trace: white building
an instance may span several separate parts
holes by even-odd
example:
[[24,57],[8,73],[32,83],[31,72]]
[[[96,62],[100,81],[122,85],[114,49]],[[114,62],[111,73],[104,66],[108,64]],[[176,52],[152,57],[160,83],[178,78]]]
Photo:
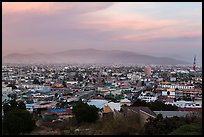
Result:
[[157,94],[155,94],[149,91],[147,91],[145,92],[140,94],[138,98],[138,99],[143,100],[146,102],[153,102],[157,100],[158,99]]
[[198,103],[193,102],[189,101],[179,101],[171,103],[166,103],[164,104],[169,104],[174,105],[181,108],[202,108],[202,106]]
[[161,84],[159,85],[158,86],[158,87],[163,88],[167,88],[174,89],[178,88],[179,89],[193,89],[194,87],[195,86],[183,85],[171,85]]
[[123,105],[131,106],[129,105],[131,105],[131,101],[128,99],[127,98],[120,100],[121,107]]

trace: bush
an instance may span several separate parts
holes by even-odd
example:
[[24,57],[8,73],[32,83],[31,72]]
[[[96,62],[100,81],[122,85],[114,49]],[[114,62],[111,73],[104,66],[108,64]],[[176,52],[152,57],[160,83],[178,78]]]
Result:
[[[172,133],[170,132],[174,132],[172,134],[174,134],[182,132],[182,133],[186,130],[191,132],[190,130],[191,129],[184,126],[182,129],[179,129],[181,126],[188,124],[190,124],[195,123],[199,125],[203,124],[201,122],[202,116],[201,118],[200,114],[194,114],[184,117],[179,117],[175,116],[170,118],[163,118],[161,114],[160,114],[155,118],[149,118],[147,123],[145,124],[144,129],[144,134],[151,135],[166,135]],[[195,131],[194,129],[192,132],[198,132],[201,133],[197,126]],[[194,126],[195,125],[192,125],[192,130]],[[184,131],[183,129],[184,127],[185,129]],[[175,132],[172,131],[176,130]],[[178,129],[178,132],[177,130],[175,129]],[[202,127],[201,125],[200,128]],[[188,133],[191,134],[193,133]]]
[[3,133],[6,134],[13,135],[17,135],[21,133],[28,133],[32,131],[35,127],[35,121],[32,117],[32,116],[28,111],[20,109],[14,109],[10,111],[6,113],[6,114],[3,119]]
[[184,125],[170,133],[169,135],[202,135],[202,128],[201,124],[195,123],[191,123],[193,124],[188,124]]

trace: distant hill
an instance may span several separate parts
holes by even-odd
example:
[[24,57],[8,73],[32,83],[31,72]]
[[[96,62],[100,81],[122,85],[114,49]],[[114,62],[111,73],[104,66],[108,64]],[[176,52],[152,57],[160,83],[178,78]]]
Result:
[[3,62],[6,63],[67,63],[86,64],[158,64],[169,65],[186,64],[190,64],[188,63],[183,61],[177,60],[171,58],[163,57],[157,57],[146,55],[139,54],[132,52],[116,50],[107,50],[85,49],[78,49],[76,50],[68,50],[60,52],[57,52],[50,54],[35,53],[29,54],[23,53],[25,54],[18,53],[14,53],[4,56],[3,57]]

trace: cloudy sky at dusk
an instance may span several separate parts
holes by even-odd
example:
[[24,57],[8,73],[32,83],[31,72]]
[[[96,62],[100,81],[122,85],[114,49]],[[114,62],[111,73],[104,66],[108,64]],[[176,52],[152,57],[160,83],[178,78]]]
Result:
[[103,50],[122,50],[131,51],[137,53],[162,57],[170,57],[190,62],[193,61],[193,56],[197,54],[197,60],[199,64],[201,63],[202,51],[202,2],[174,2],[133,2],[135,3],[127,2],[109,3],[89,2],[85,3],[81,2],[76,3],[72,2],[61,3],[31,2],[26,3],[24,2],[3,2],[2,5],[3,10],[2,17],[3,28],[2,32],[3,42],[3,55],[16,52],[37,52],[46,53],[74,49],[82,49],[91,48]]

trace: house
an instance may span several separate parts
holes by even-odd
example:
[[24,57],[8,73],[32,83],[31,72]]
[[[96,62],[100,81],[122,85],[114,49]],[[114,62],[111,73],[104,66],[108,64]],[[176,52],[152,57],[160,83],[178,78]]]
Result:
[[178,100],[182,100],[183,98],[183,91],[181,90],[176,90],[175,93],[175,98]]
[[100,109],[103,109],[104,105],[108,103],[108,101],[103,99],[90,99],[92,100],[88,100],[87,104],[89,105],[93,105]]
[[169,98],[171,97],[166,96],[165,100],[163,100],[163,102],[168,103],[172,103],[176,100],[173,98]]
[[157,94],[153,93],[155,92],[149,91],[144,91],[146,92],[142,92],[139,96],[138,99],[143,100],[147,102],[153,102],[157,100],[158,98]]
[[36,104],[33,103],[29,104],[26,103],[25,106],[26,104],[26,108],[29,112],[33,112],[33,109]]
[[128,86],[124,86],[120,88],[122,93],[126,93],[130,92],[134,90],[135,89]]
[[126,99],[122,99],[120,102],[121,107],[123,105],[131,106],[129,105],[131,105],[131,101],[129,99],[125,98]]
[[177,116],[178,117],[184,117],[192,113],[192,111],[153,111],[156,115],[161,114],[163,114],[161,115],[165,118],[166,117],[170,118],[171,117]]
[[124,116],[127,116],[132,113],[136,113],[139,114],[140,120],[140,121],[141,126],[144,126],[147,121],[147,120],[149,117],[156,118],[156,114],[147,107],[127,107],[125,106],[121,108],[121,114],[122,112]]
[[2,92],[11,92],[12,91],[12,87],[7,87],[2,85]]
[[67,81],[66,83],[69,85],[79,84],[78,83],[78,81]]
[[191,101],[184,101],[180,100],[182,101],[178,101],[171,103],[167,103],[167,102],[164,104],[169,104],[174,105],[180,108],[202,108],[201,104],[200,103],[196,103]]
[[37,92],[45,93],[46,92],[51,92],[51,88],[48,86],[40,86],[34,90],[38,91]]
[[175,98],[176,91],[174,90],[176,89],[167,89],[167,91],[162,91],[162,96],[167,96],[171,98]]
[[106,104],[105,104],[103,108],[103,115],[102,113],[103,117],[108,118],[106,117],[111,117],[114,118],[117,114],[118,116],[120,109],[121,111],[121,104],[119,103],[110,102]]
[[98,86],[97,91],[100,92],[104,93],[109,91],[109,88],[107,87],[99,87]]
[[176,84],[172,84],[166,83],[162,82],[164,83],[160,82],[161,84],[157,86],[159,87],[165,88],[169,88],[173,89],[171,88],[185,89],[192,89],[195,87],[192,85],[188,85]]

